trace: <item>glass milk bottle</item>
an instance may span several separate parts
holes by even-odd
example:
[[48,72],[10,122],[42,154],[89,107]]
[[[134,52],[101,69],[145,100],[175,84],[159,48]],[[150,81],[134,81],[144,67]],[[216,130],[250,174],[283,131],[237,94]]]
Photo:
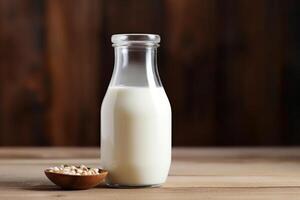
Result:
[[159,186],[165,182],[169,171],[171,160],[171,108],[166,94],[160,80],[157,68],[157,49],[159,45],[160,39],[159,35],[147,34],[118,34],[112,36],[112,41],[115,51],[115,61],[113,74],[101,107],[101,166],[110,172],[106,180],[106,184],[113,187]]

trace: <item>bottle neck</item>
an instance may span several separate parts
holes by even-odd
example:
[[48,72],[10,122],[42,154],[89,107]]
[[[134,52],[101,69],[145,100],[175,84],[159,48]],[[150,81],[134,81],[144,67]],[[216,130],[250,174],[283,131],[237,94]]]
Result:
[[139,47],[131,46],[116,46],[115,49],[115,59],[114,70],[110,85],[111,86],[119,86],[142,87],[157,87],[161,86],[161,84],[157,69],[157,47],[153,46],[137,46]]

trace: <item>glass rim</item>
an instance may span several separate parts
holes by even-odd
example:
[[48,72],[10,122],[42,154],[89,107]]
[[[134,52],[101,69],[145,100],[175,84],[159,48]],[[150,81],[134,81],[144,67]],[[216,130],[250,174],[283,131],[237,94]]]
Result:
[[160,36],[156,34],[141,34],[132,33],[128,34],[116,34],[112,35],[111,40],[111,42],[114,44],[111,46],[119,46],[134,45],[153,46],[158,46],[158,45],[160,41]]

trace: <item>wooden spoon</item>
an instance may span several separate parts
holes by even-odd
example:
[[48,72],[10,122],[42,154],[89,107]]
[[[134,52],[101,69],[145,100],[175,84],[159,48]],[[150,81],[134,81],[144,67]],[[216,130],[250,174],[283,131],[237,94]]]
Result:
[[80,190],[89,189],[94,187],[101,183],[104,180],[108,173],[108,171],[100,169],[99,170],[99,174],[93,175],[73,175],[58,173],[48,171],[50,170],[45,170],[44,172],[47,177],[55,184],[59,186],[64,189],[73,190]]

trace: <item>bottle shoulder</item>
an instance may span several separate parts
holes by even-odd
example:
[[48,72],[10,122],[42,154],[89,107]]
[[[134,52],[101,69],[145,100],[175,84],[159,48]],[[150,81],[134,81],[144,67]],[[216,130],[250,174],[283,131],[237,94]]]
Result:
[[152,88],[142,87],[109,87],[103,100],[102,105],[102,109],[106,109],[104,107],[108,109],[114,108],[133,110],[144,110],[159,109],[167,111],[170,110],[170,104],[167,96],[163,87],[156,87]]

